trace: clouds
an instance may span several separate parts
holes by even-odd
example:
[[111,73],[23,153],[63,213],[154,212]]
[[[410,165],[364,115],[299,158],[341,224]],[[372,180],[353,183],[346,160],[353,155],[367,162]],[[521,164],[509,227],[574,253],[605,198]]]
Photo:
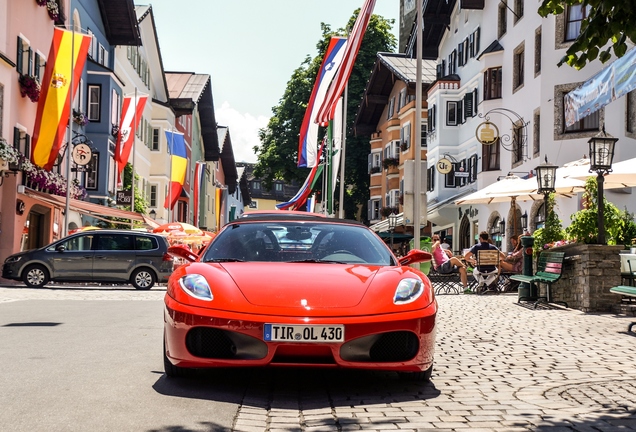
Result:
[[266,127],[269,120],[267,117],[260,115],[256,117],[249,113],[242,113],[231,107],[228,101],[224,101],[220,108],[215,108],[215,116],[219,125],[229,127],[230,134],[235,162],[244,162],[257,163],[257,158],[253,150],[253,146],[260,146],[260,141],[258,135],[259,129]]

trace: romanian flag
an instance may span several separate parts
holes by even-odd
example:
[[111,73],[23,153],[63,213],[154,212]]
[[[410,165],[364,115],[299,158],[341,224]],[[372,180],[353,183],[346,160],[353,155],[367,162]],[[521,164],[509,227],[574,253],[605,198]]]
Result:
[[301,127],[299,139],[298,162],[299,167],[313,167],[317,164],[318,132],[319,125],[312,121],[316,117],[319,108],[323,103],[327,90],[341,63],[347,41],[346,38],[332,37],[330,41],[315,81],[313,89],[306,109]]
[[201,189],[202,191],[203,174],[205,170],[206,164],[205,162],[197,161],[195,165],[194,182],[193,199],[193,203],[194,225],[197,226],[199,225],[199,204]]
[[164,203],[164,208],[173,209],[175,204],[180,196],[185,179],[188,161],[187,158],[185,141],[183,134],[177,132],[165,131],[166,136],[171,157],[171,173],[169,191]]
[[146,95],[138,95],[134,96],[125,96],[123,101],[119,132],[117,139],[115,151],[115,159],[117,166],[118,184],[121,180],[121,174],[128,161],[133,145],[136,130],[140,122],[142,115],[148,96]]
[[318,111],[315,121],[321,125],[325,125],[334,118],[336,106],[339,99],[342,95],[350,76],[369,21],[375,5],[375,0],[365,0],[364,4],[359,13],[348,39],[343,58],[342,63],[328,89],[323,102]]
[[[33,143],[30,158],[33,163],[49,171],[51,170],[64,141],[70,114],[72,97],[76,93],[85,65],[91,37],[89,36],[55,27],[52,44],[46,64],[37,111],[33,135]],[[73,88],[71,89],[71,75],[73,79]]]

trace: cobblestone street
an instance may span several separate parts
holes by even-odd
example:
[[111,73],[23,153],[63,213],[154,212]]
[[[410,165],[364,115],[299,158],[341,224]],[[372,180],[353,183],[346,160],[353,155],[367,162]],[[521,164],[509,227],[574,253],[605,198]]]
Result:
[[[440,311],[438,323],[436,361],[431,384],[422,384],[399,380],[395,374],[378,372],[290,369],[250,370],[203,374],[195,380],[186,379],[178,385],[184,395],[206,386],[232,385],[240,399],[233,425],[233,431],[256,432],[313,431],[458,430],[511,431],[564,430],[591,431],[636,430],[636,380],[633,374],[636,363],[635,336],[626,332],[626,326],[635,318],[605,314],[594,315],[552,306],[534,310],[531,306],[517,303],[516,293],[486,296],[464,295],[439,296]],[[77,300],[133,300],[159,302],[166,290],[161,286],[145,293],[125,288],[69,288],[61,286],[38,290],[21,287],[0,288],[0,302],[36,299]]]

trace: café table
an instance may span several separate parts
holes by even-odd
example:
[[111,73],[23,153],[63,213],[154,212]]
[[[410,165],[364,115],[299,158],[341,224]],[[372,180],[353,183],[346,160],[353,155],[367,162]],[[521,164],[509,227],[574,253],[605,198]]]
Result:
[[621,261],[621,270],[622,284],[632,286],[636,286],[636,254],[628,253],[620,253]]

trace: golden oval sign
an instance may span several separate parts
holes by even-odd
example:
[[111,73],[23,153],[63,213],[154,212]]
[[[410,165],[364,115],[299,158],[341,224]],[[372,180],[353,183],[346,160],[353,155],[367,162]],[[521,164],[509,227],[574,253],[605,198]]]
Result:
[[499,131],[496,125],[488,121],[485,121],[478,126],[476,130],[476,137],[479,142],[484,145],[490,145],[495,143],[499,138]]
[[445,158],[441,158],[437,163],[436,166],[438,171],[442,174],[449,174],[453,167],[452,163],[449,159]]

